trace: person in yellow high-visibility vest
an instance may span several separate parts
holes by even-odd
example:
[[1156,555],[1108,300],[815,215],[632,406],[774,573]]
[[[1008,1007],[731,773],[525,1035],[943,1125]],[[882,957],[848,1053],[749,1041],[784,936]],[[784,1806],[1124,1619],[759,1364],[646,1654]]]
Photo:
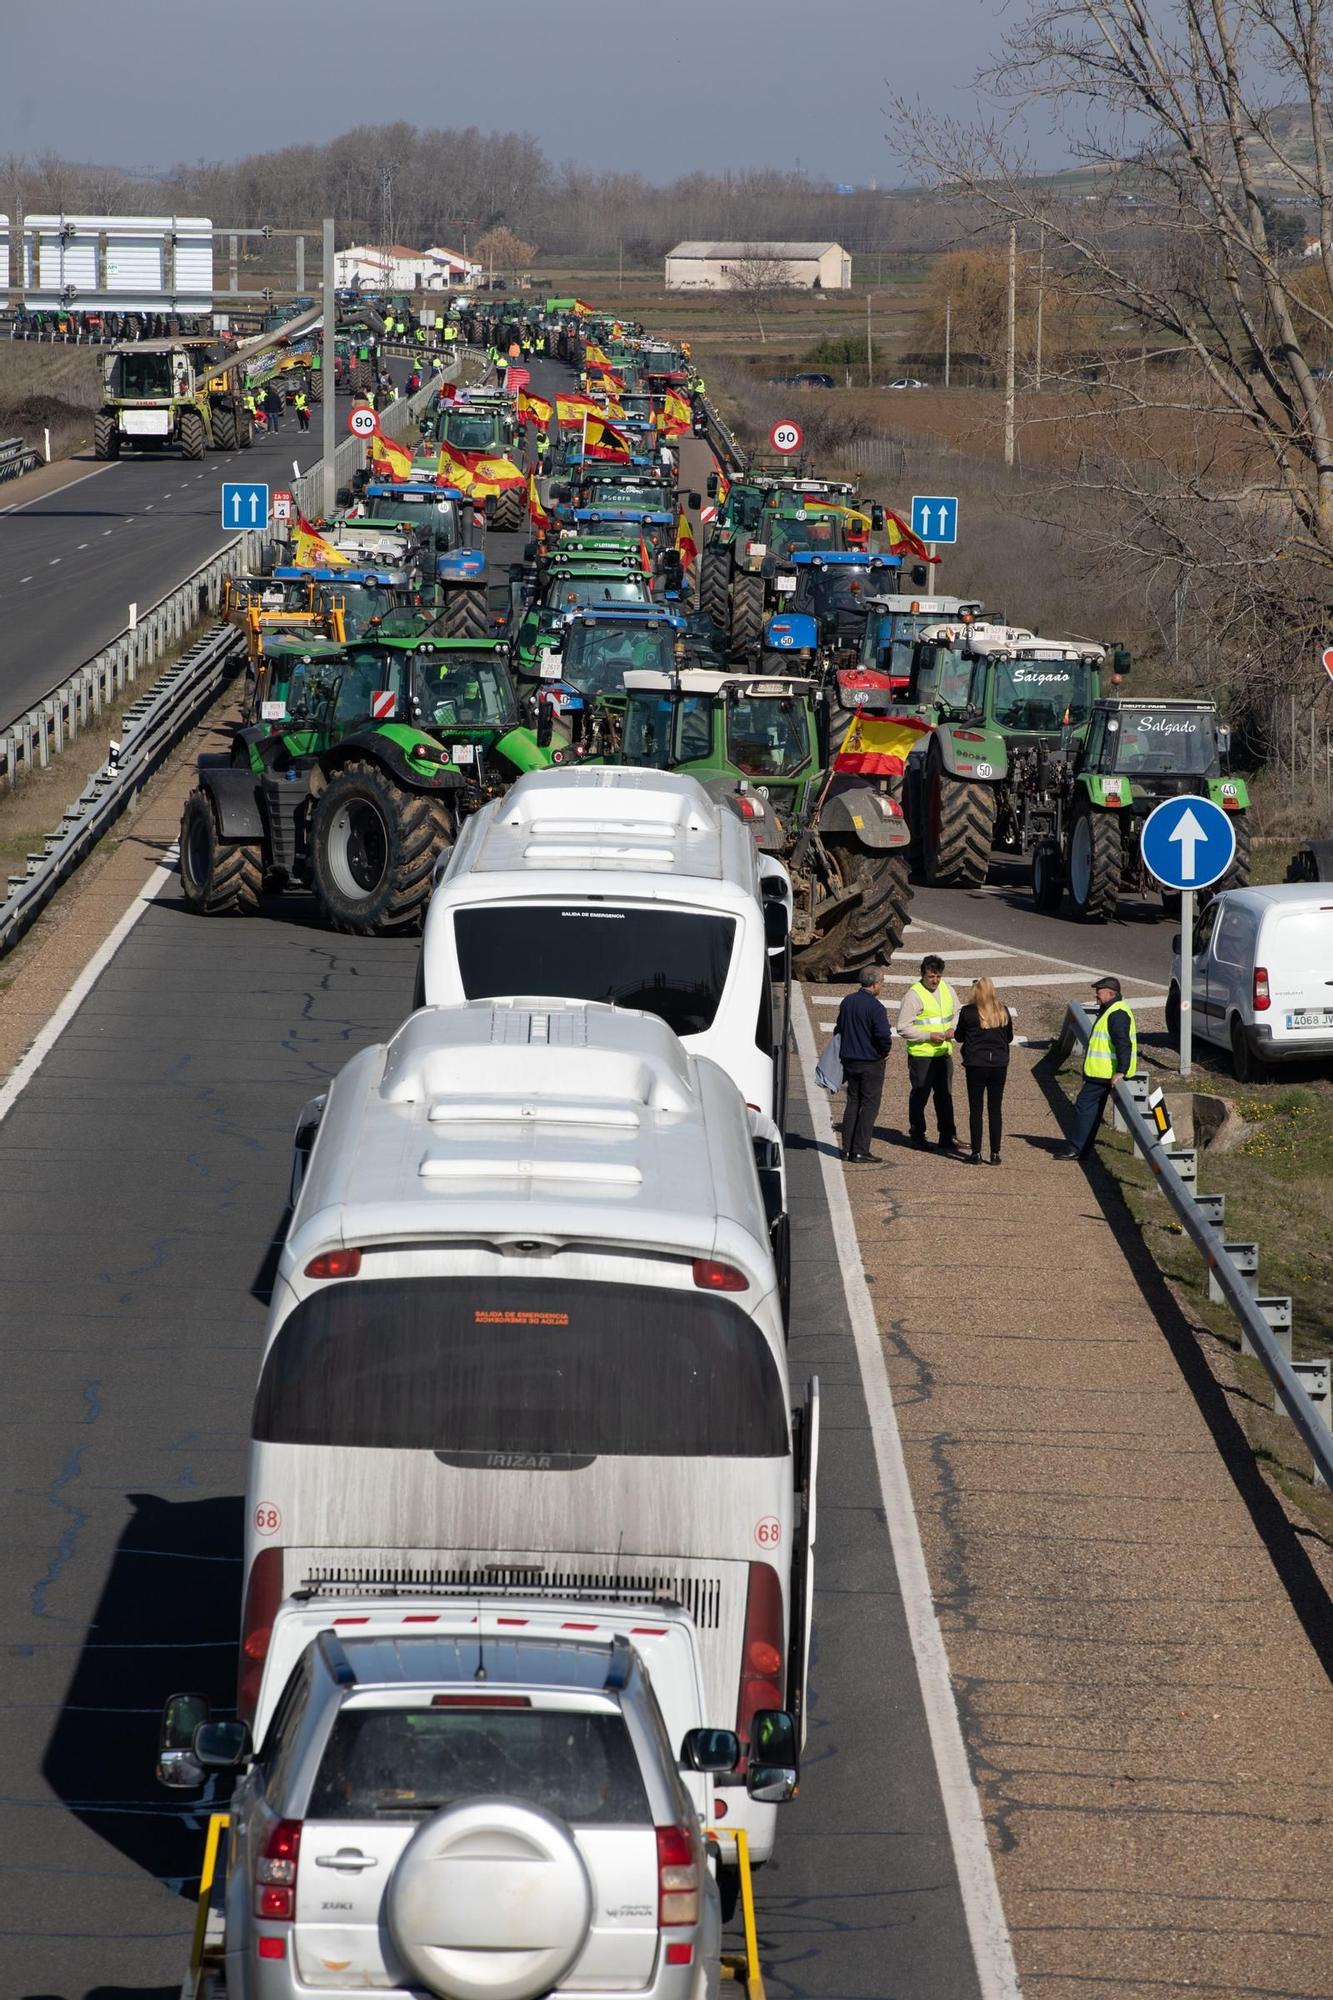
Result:
[[941,1151],[960,1151],[952,1099],[952,1040],[958,1013],[957,1000],[944,978],[945,962],[933,953],[922,960],[919,980],[912,984],[900,1006],[897,1028],[906,1045],[909,1075],[908,1123],[912,1146],[926,1147],[926,1108],[933,1099]]
[[1084,1080],[1075,1102],[1074,1116],[1067,1142],[1056,1151],[1053,1157],[1063,1160],[1083,1159],[1092,1150],[1105,1107],[1117,1080],[1137,1074],[1137,1029],[1134,1014],[1122,998],[1120,981],[1112,975],[1104,975],[1093,984],[1098,1013],[1090,1034],[1083,1065]]

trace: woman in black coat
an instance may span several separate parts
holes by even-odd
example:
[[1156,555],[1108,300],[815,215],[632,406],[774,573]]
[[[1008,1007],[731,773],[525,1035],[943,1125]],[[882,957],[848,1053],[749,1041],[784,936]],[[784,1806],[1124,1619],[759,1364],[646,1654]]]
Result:
[[988,1115],[991,1165],[1000,1165],[1002,1134],[1002,1101],[1013,1037],[1013,1024],[1009,1009],[998,999],[991,979],[983,977],[975,981],[970,999],[961,1009],[954,1036],[959,1045],[967,1083],[972,1164],[981,1164],[983,1102]]

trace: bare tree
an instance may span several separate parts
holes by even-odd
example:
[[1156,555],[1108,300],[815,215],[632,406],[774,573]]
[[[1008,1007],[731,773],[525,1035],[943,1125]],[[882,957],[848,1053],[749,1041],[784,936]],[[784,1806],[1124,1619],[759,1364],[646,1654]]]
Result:
[[[1310,646],[1333,588],[1333,425],[1322,381],[1311,366],[1333,331],[1333,164],[1326,108],[1333,80],[1326,0],[1176,0],[1170,11],[1141,0],[1031,0],[978,88],[1014,107],[1010,126],[943,125],[911,105],[898,105],[916,156],[928,158],[939,182],[984,207],[1033,246],[1040,227],[1060,285],[1108,322],[1138,329],[1138,365],[1106,368],[1085,404],[1092,442],[1083,467],[1083,491],[1101,493],[1108,548],[1178,600],[1182,588],[1212,608],[1210,640],[1230,649],[1231,678],[1273,718],[1274,695],[1304,668],[1312,697],[1319,677]],[[1057,201],[1006,137],[1027,118],[1061,126],[1088,171],[1082,191]],[[1271,199],[1285,193],[1313,209],[1321,285],[1310,285],[1308,263],[1272,239]]]
[[728,289],[741,294],[753,316],[761,343],[767,343],[763,320],[764,313],[770,311],[781,294],[791,289],[794,281],[790,265],[784,260],[771,254],[761,244],[748,244],[724,266]]
[[525,240],[508,227],[500,226],[486,231],[474,241],[472,255],[492,269],[497,268],[515,279],[530,266],[537,253],[537,246]]

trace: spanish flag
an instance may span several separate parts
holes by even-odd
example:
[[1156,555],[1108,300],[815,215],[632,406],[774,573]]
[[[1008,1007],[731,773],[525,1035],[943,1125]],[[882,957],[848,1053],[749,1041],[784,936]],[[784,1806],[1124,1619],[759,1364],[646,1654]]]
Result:
[[676,529],[675,545],[680,556],[683,569],[688,572],[698,560],[698,547],[692,534],[686,510],[682,507],[679,512]]
[[529,472],[527,493],[529,517],[533,525],[539,532],[545,529],[549,523],[549,515],[540,498],[535,470]]
[[463,494],[471,494],[474,482],[471,466],[462,458],[455,455],[447,445],[441,443],[436,466],[436,476],[439,483],[456,486]]
[[630,443],[628,436],[600,418],[589,417],[586,430],[585,450],[588,457],[629,463]]
[[563,428],[580,428],[586,415],[591,418],[603,415],[601,406],[588,396],[580,394],[570,395],[558,395],[556,401],[556,412],[559,425]]
[[350,558],[322,535],[304,516],[297,513],[293,543],[293,564],[297,567],[316,568],[350,566]]
[[399,483],[405,482],[411,478],[413,470],[412,454],[402,445],[378,432],[371,438],[370,451],[372,471],[386,474],[390,480]]
[[518,400],[518,414],[522,420],[535,422],[543,429],[548,427],[554,413],[554,406],[550,401],[526,389],[519,392]]
[[858,711],[834,759],[834,773],[873,776],[899,776],[903,774],[907,756],[923,734],[929,733],[931,725],[921,717],[907,714],[870,716]]
[[691,430],[692,418],[689,402],[676,391],[668,391],[664,397],[663,410],[668,435],[673,436]]
[[585,360],[587,364],[599,367],[611,367],[610,358],[599,344],[589,340],[585,345]]
[[909,525],[898,514],[885,509],[885,537],[888,551],[893,554],[909,553],[931,562],[939,562],[942,558],[930,555],[924,542],[914,534]]

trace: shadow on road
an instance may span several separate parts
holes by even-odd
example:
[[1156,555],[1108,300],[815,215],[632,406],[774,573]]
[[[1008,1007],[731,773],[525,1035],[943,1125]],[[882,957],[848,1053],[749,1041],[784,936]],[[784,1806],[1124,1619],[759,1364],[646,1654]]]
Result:
[[151,1494],[130,1494],[134,1514],[119,1543],[43,1760],[43,1776],[71,1813],[145,1871],[162,1880],[184,1879],[182,1893],[192,1895],[202,1851],[198,1800],[181,1801],[156,1785],[154,1765],[160,1707],[172,1691],[198,1688],[218,1708],[229,1713],[234,1701],[236,1648],[239,1628],[243,1502],[240,1496],[177,1503]]

